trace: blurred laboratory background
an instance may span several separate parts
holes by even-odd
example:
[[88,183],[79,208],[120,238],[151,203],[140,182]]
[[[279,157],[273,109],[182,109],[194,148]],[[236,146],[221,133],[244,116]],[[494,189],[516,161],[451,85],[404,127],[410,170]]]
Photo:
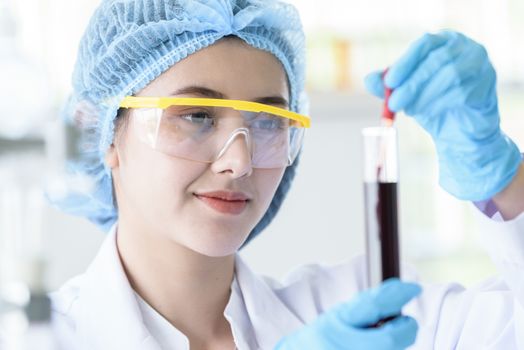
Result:
[[[301,14],[308,41],[308,71],[307,78],[312,126],[307,134],[297,177],[279,214],[270,227],[241,252],[256,272],[280,278],[299,265],[318,262],[333,264],[365,252],[360,128],[377,125],[382,103],[365,92],[362,79],[370,71],[383,68],[395,61],[413,41],[426,32],[449,28],[461,31],[485,45],[498,74],[498,90],[503,129],[523,148],[524,141],[524,2],[520,0],[369,0],[364,2],[355,0],[291,0]],[[53,172],[50,166],[55,160],[38,148],[49,128],[41,125],[53,125],[70,90],[70,79],[79,40],[90,16],[100,0],[0,0],[0,99],[3,107],[0,118],[0,233],[0,273],[9,274],[16,259],[36,254],[46,262],[45,277],[41,282],[47,290],[56,289],[69,278],[84,271],[97,252],[105,234],[87,220],[66,215],[49,206],[37,194],[31,195],[31,187]],[[477,226],[472,205],[452,198],[438,187],[436,157],[430,138],[407,117],[398,117],[400,169],[401,254],[404,260],[415,267],[423,281],[435,283],[454,281],[471,286],[496,272],[478,241]],[[38,235],[24,242],[8,233],[23,230],[39,231]],[[27,147],[12,146],[12,139],[24,136]]]

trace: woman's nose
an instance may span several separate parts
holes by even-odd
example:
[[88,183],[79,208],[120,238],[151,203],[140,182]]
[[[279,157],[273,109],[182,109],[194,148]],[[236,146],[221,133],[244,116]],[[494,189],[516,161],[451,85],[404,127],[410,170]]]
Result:
[[215,173],[221,173],[225,172],[230,173],[234,178],[238,178],[251,175],[252,171],[251,142],[249,132],[249,130],[245,128],[239,128],[232,134],[218,154],[216,160],[212,163],[211,168]]

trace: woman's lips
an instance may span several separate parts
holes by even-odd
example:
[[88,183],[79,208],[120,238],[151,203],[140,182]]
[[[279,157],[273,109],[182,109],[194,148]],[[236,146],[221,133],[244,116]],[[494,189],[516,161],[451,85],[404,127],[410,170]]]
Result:
[[226,200],[214,197],[211,197],[200,195],[195,194],[195,196],[206,204],[213,209],[221,213],[226,214],[230,214],[237,215],[243,212],[247,205],[248,200]]

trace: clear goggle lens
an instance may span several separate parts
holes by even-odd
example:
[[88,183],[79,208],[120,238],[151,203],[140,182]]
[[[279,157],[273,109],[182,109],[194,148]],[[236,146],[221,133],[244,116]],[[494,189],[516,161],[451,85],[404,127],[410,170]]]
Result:
[[202,162],[212,162],[222,155],[233,139],[241,135],[245,138],[254,168],[278,168],[291,165],[296,158],[301,146],[305,129],[297,121],[266,112],[251,112],[225,107],[173,105],[166,108],[134,108],[131,114],[139,126],[138,131],[140,139],[148,144],[154,149],[172,156]]

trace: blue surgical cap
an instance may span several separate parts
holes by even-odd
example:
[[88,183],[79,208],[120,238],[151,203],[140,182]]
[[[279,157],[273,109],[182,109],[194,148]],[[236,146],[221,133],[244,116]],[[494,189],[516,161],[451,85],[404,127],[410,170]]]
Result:
[[[95,11],[81,40],[73,76],[73,92],[64,109],[64,117],[82,129],[81,160],[70,165],[70,170],[76,174],[89,176],[94,184],[90,191],[70,193],[54,204],[65,212],[86,217],[106,231],[117,221],[118,214],[114,204],[110,169],[105,165],[104,157],[114,138],[114,121],[122,98],[139,91],[170,67],[189,55],[214,43],[225,36],[236,36],[252,46],[269,52],[276,56],[285,69],[290,87],[290,109],[296,112],[306,113],[306,98],[304,92],[305,64],[305,44],[303,29],[296,9],[291,5],[275,0],[105,0]],[[283,178],[266,213],[250,234],[246,243],[266,227],[278,211],[295,175],[298,159],[286,169]]]

